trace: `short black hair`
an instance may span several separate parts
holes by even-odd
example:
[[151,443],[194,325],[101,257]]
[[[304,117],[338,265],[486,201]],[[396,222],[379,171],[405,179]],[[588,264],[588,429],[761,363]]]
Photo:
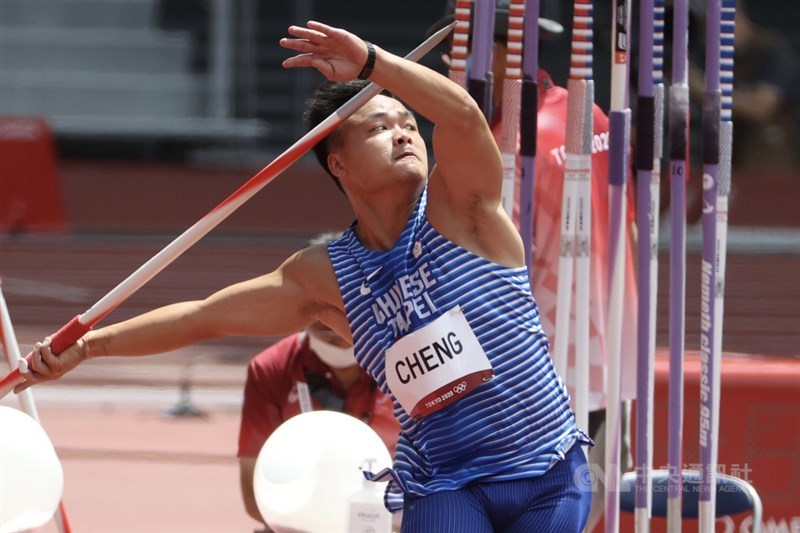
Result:
[[[370,83],[368,81],[356,79],[344,82],[337,82],[326,80],[318,86],[311,98],[306,101],[306,107],[303,117],[304,123],[309,131],[321,123],[365,87]],[[316,157],[320,165],[333,179],[337,187],[344,192],[339,180],[331,171],[327,162],[331,141],[335,141],[336,129],[327,136],[318,142],[313,149]]]

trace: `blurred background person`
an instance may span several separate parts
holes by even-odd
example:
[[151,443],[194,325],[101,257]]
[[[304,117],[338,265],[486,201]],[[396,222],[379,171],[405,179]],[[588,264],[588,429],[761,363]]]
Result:
[[779,170],[797,169],[800,162],[798,155],[798,89],[797,84],[800,80],[800,57],[785,37],[758,24],[749,17],[748,2],[738,0],[735,20],[733,116],[736,132],[732,164],[740,169]]
[[[734,138],[732,156],[733,170],[741,175],[768,172],[774,175],[800,171],[800,86],[800,54],[786,32],[770,28],[764,23],[755,21],[745,0],[736,0],[734,44],[733,105]],[[702,215],[702,180],[703,104],[705,85],[705,6],[699,0],[689,0],[689,50],[690,128],[689,137],[691,176],[687,184],[686,214],[688,224],[698,223]],[[672,2],[668,2],[666,14],[665,49],[672,48]],[[765,2],[764,8],[757,13],[764,21],[775,16],[775,2]],[[667,207],[670,193],[668,180],[662,180],[662,213]],[[671,62],[666,55],[664,73],[667,84],[671,75]],[[734,200],[738,180],[733,178],[731,195]],[[665,142],[668,138],[669,124],[665,121]]]

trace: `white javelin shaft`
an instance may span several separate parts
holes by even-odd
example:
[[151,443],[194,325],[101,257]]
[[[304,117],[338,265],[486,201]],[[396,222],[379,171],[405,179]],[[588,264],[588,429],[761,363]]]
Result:
[[[558,274],[554,358],[557,372],[567,380],[573,277],[577,254],[588,253],[590,248],[587,238],[591,222],[590,206],[585,205],[591,202],[591,150],[593,130],[593,120],[592,107],[594,102],[592,29],[593,8],[591,0],[576,0],[574,6],[571,65],[568,86],[567,120],[565,166],[562,196],[561,227],[561,245]],[[579,427],[588,427],[588,351],[577,352],[577,342],[589,342],[587,337],[580,340],[576,338],[575,412]],[[576,331],[578,327],[578,313],[588,312],[588,287],[585,287],[586,297],[580,301],[587,308],[582,311],[576,309]],[[582,315],[580,325],[584,327],[588,324],[588,315]],[[581,236],[577,235],[579,220],[583,216]],[[579,197],[581,186],[585,192]],[[575,332],[577,337],[585,333]]]
[[[592,185],[591,158],[594,126],[593,121],[593,108],[594,98],[593,83],[590,79],[586,84],[591,86],[591,91],[587,90],[583,103],[584,121],[582,130],[584,162],[588,171],[578,174],[575,210],[575,334],[575,405],[576,421],[579,427],[588,428],[589,400],[590,393],[589,378],[590,359],[589,355],[590,333],[590,305],[591,285],[590,280],[592,208]],[[591,28],[593,12],[589,11],[586,15]]]
[[[6,360],[10,368],[16,368],[19,361],[22,357],[10,317],[6,302],[2,292],[2,285],[0,282],[0,331]],[[18,395],[22,410],[33,418],[38,422],[39,419],[32,392],[29,388]]]

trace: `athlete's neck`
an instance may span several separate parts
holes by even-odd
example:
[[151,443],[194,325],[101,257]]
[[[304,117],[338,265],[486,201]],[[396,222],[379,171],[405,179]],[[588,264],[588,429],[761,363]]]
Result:
[[424,182],[417,191],[410,191],[404,197],[397,192],[391,197],[376,198],[358,205],[353,204],[357,222],[354,228],[356,236],[361,244],[368,250],[383,252],[391,250],[394,246],[405,227],[409,218],[421,196],[424,186]]

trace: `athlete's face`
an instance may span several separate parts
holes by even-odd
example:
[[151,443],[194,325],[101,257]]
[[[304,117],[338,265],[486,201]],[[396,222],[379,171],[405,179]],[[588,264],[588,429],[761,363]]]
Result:
[[424,141],[419,133],[415,117],[399,100],[379,94],[344,122],[336,132],[336,137],[332,139],[328,161],[329,166],[339,179],[351,189],[356,188],[370,189],[395,183],[399,180],[423,180],[427,177],[428,169],[427,153]]

